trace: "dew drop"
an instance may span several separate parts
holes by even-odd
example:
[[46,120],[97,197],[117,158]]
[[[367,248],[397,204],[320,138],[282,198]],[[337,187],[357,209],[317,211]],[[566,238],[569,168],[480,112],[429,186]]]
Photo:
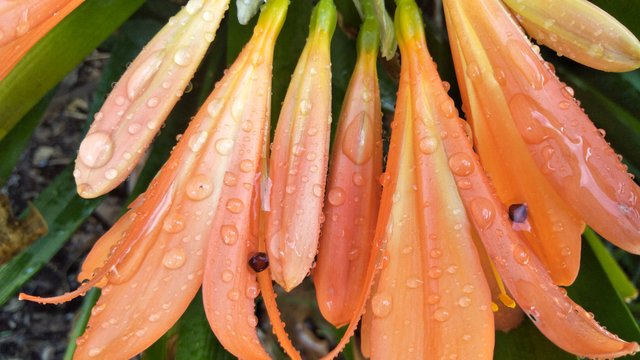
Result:
[[313,187],[313,194],[318,197],[322,197],[323,193],[323,188],[322,186],[318,184],[314,184]]
[[425,136],[425,137],[421,139],[419,146],[421,151],[425,154],[430,154],[434,153],[437,149],[438,145],[438,141],[435,137],[429,136]]
[[148,87],[151,80],[158,71],[163,59],[160,51],[156,51],[141,63],[131,74],[127,83],[127,97],[131,100],[133,100],[144,92]]
[[410,277],[408,278],[407,278],[405,283],[408,288],[415,289],[419,287],[424,283],[420,278],[416,277]]
[[221,278],[223,282],[227,283],[233,280],[234,276],[234,275],[232,271],[227,269],[228,270],[224,270],[221,275]]
[[79,160],[85,165],[91,168],[98,168],[103,166],[112,158],[113,154],[114,145],[109,135],[103,132],[95,132],[86,136],[82,142],[79,149]]
[[444,322],[448,320],[450,316],[450,314],[446,309],[442,308],[437,308],[439,309],[436,309],[433,315],[433,316],[435,320],[440,322]]
[[469,306],[471,304],[471,300],[470,298],[466,296],[463,296],[459,298],[457,302],[458,306],[465,308]]
[[89,348],[88,355],[90,357],[95,357],[99,356],[102,352],[103,349],[101,348],[94,347],[90,349]]
[[371,305],[373,314],[377,317],[383,318],[389,315],[392,309],[392,302],[391,298],[388,294],[384,293],[376,293],[371,299]]
[[530,55],[531,50],[524,42],[513,39],[509,39],[506,45],[513,64],[527,80],[532,88],[539,90],[543,87],[547,79],[544,74],[543,66],[537,57]]
[[228,186],[233,186],[237,185],[237,177],[234,173],[230,172],[226,172],[223,179],[224,184]]
[[329,190],[328,196],[328,200],[331,205],[337,206],[341,205],[345,202],[346,196],[344,190],[341,188],[337,187]]
[[201,131],[194,134],[194,135],[189,138],[188,143],[189,148],[194,152],[196,152],[200,151],[203,146],[206,142],[209,135],[207,131]]
[[253,170],[254,168],[254,166],[253,161],[249,160],[250,159],[245,159],[240,162],[240,170],[244,172],[249,172]]
[[240,296],[240,292],[236,289],[231,289],[227,294],[227,298],[232,301],[236,301],[238,300]]
[[171,249],[167,251],[162,260],[162,263],[166,268],[174,270],[180,268],[185,264],[186,260],[186,254],[184,248],[180,247],[176,247]]
[[163,223],[163,230],[169,233],[177,233],[183,230],[185,226],[185,217],[178,213],[170,213],[165,219]]
[[241,199],[233,198],[227,201],[226,205],[226,209],[232,213],[236,213],[235,214],[239,213],[243,210],[244,206],[244,204]]
[[211,181],[208,176],[202,174],[198,174],[189,180],[186,185],[185,190],[187,197],[193,200],[197,201],[202,200],[210,196],[213,190],[213,186]]
[[141,129],[142,127],[143,126],[137,123],[134,123],[129,125],[127,131],[128,129],[129,134],[134,135],[138,133]]
[[487,229],[493,223],[495,216],[495,209],[492,203],[489,199],[483,197],[479,197],[472,200],[470,205],[471,209],[471,215],[475,221],[476,225],[483,230]]
[[106,170],[104,175],[106,179],[111,180],[115,179],[118,175],[118,171],[115,169],[113,168]]
[[156,97],[150,97],[146,103],[147,107],[151,108],[155,108],[159,103],[159,99]]
[[521,245],[520,246],[519,244],[514,247],[513,252],[513,256],[515,261],[522,265],[526,265],[529,261],[529,255],[525,248]]
[[190,49],[187,47],[183,47],[176,52],[173,59],[176,64],[180,66],[185,66],[189,64],[192,60],[192,55],[191,57]]
[[362,164],[369,160],[373,154],[374,148],[373,129],[371,129],[371,121],[369,116],[364,111],[355,116],[355,117],[347,127],[342,144],[342,151],[350,160],[356,164]]
[[449,158],[449,165],[453,173],[460,176],[466,176],[472,173],[474,169],[474,165],[473,161],[469,155],[463,152],[458,153],[454,154]]
[[217,139],[215,146],[217,152],[221,155],[228,155],[232,152],[234,145],[234,141],[231,139],[227,138],[223,138],[218,140]]
[[224,243],[228,245],[232,245],[236,243],[238,239],[239,235],[237,228],[233,225],[222,225],[220,232],[220,234]]

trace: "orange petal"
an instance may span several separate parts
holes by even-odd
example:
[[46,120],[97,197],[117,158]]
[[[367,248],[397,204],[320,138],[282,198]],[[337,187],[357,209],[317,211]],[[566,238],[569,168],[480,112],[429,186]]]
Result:
[[320,2],[313,11],[308,39],[297,65],[281,110],[273,144],[270,162],[270,175],[273,185],[270,198],[270,211],[267,221],[267,246],[272,274],[275,281],[288,291],[298,285],[307,275],[316,254],[320,229],[327,168],[331,117],[331,87],[330,44],[337,17],[334,3],[325,0]]
[[391,174],[394,189],[385,187],[382,202],[391,202],[391,212],[387,226],[386,246],[389,258],[381,273],[370,301],[373,314],[370,343],[372,357],[384,359],[393,357],[406,358],[473,358],[491,359],[493,351],[494,333],[489,291],[471,235],[471,228],[457,190],[435,122],[441,108],[429,88],[429,78],[423,75],[424,68],[433,64],[425,50],[426,46],[418,9],[415,3],[406,1],[399,4],[396,13],[396,33],[403,61],[399,96],[407,99],[406,104],[398,103],[397,108],[406,107],[406,111],[397,112],[391,142],[400,145],[390,154],[389,162],[396,173]]
[[[453,1],[446,2],[452,35],[469,69],[476,68],[479,76],[471,77],[471,83],[479,95],[477,99],[482,109],[501,109],[508,108],[515,125],[535,163],[553,187],[587,223],[613,243],[630,252],[640,253],[640,204],[637,200],[640,189],[630,178],[624,166],[572,97],[572,93],[555,75],[535,51],[505,7],[497,0]],[[504,122],[510,120],[501,118],[497,113],[495,122]]]
[[4,79],[14,67],[31,48],[36,43],[72,11],[84,1],[82,0],[23,0],[19,1],[3,0],[0,3],[0,81]]
[[377,43],[378,33],[374,18],[372,18],[362,26],[358,40],[358,56],[355,68],[347,90],[334,141],[328,185],[328,201],[324,206],[325,222],[322,228],[317,263],[313,273],[319,308],[324,317],[336,326],[342,326],[348,322],[357,305],[357,295],[364,285],[364,276],[370,255],[380,198],[381,187],[378,180],[382,170],[381,111],[376,65],[378,48]]
[[113,189],[128,176],[160,128],[192,77],[214,36],[230,0],[190,0],[185,6],[147,45],[125,72],[112,91],[99,112],[95,114],[94,122],[80,146],[74,174],[80,196],[87,198],[97,197]]
[[203,297],[207,318],[217,338],[227,350],[242,359],[268,359],[269,357],[260,344],[256,331],[255,300],[259,293],[255,272],[247,264],[252,255],[259,251],[258,239],[259,233],[258,223],[260,187],[260,170],[269,134],[270,115],[271,74],[274,44],[286,16],[288,0],[270,0],[263,11],[253,35],[219,86],[224,92],[216,90],[207,103],[209,109],[221,108],[222,115],[216,126],[213,152],[220,154],[216,159],[203,165],[215,172],[220,171],[221,183],[213,185],[220,188],[219,208],[210,226],[203,290]]
[[582,64],[599,70],[620,72],[631,71],[640,67],[640,42],[631,31],[606,12],[587,0],[532,0],[524,2],[516,0],[503,1],[517,14],[517,18],[530,35],[534,37],[537,41]]
[[467,60],[459,49],[456,38],[452,35],[451,44],[462,94],[473,129],[475,144],[484,168],[490,176],[500,198],[507,206],[514,204],[526,204],[528,216],[524,222],[514,224],[514,228],[522,234],[529,245],[550,272],[555,283],[559,285],[569,285],[575,280],[580,266],[581,234],[584,228],[584,223],[576,212],[559,196],[537,167],[513,123],[512,115],[505,103],[498,100],[502,98],[502,94],[495,94],[490,111],[483,111],[480,96],[489,90],[480,91],[473,86],[472,79],[479,75],[477,65]]

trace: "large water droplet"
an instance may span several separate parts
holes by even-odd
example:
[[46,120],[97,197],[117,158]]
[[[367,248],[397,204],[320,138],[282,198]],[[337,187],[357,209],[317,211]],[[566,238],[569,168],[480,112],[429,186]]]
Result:
[[82,142],[79,149],[79,160],[85,165],[91,168],[98,168],[103,166],[112,158],[114,145],[109,135],[103,132],[95,132],[86,136]]
[[330,189],[330,190],[328,194],[328,199],[330,204],[337,206],[341,205],[345,202],[346,198],[346,194],[342,188],[337,187]]
[[513,256],[516,262],[517,262],[522,265],[528,264],[529,260],[529,255],[525,247],[519,244],[514,247],[513,252]]
[[425,136],[425,137],[421,139],[419,146],[421,151],[425,154],[430,154],[434,153],[437,149],[438,145],[438,139],[432,136]]
[[361,114],[356,115],[346,129],[342,145],[342,151],[348,158],[356,164],[362,164],[371,158],[374,148],[373,130],[371,127],[371,118],[364,112],[359,113]]
[[373,314],[377,317],[383,318],[389,315],[392,309],[392,299],[388,294],[384,293],[376,293],[371,299],[371,305]]
[[183,230],[185,226],[185,217],[178,213],[170,213],[165,219],[163,223],[163,230],[169,233],[177,233]]
[[188,143],[189,148],[194,152],[198,152],[203,146],[206,142],[208,137],[208,132],[206,131],[201,131],[194,134],[194,135],[189,138]]
[[223,138],[218,140],[217,139],[215,146],[217,152],[222,155],[228,155],[232,152],[234,145],[234,141],[231,139],[227,138]]
[[167,251],[162,260],[162,264],[167,268],[172,270],[177,269],[181,267],[185,264],[186,260],[186,254],[184,248],[180,247],[176,247],[171,249]]
[[446,309],[442,308],[437,308],[439,309],[436,309],[433,315],[434,319],[440,322],[444,322],[448,320],[450,318],[450,314]]
[[199,174],[188,180],[186,185],[185,190],[187,197],[193,200],[202,200],[210,196],[213,190],[213,185],[209,177],[203,174]]
[[472,200],[470,205],[471,209],[471,215],[475,221],[476,225],[483,230],[488,228],[492,224],[495,217],[495,209],[492,203],[489,199],[483,197],[479,197]]
[[183,47],[176,52],[174,56],[174,61],[177,65],[181,66],[185,66],[189,64],[192,60],[192,56],[190,52],[190,48],[188,47]]
[[449,165],[453,173],[460,176],[466,176],[472,173],[474,169],[474,164],[472,159],[470,155],[464,152],[460,152],[452,155],[449,159]]
[[241,199],[233,198],[227,201],[226,205],[226,209],[232,213],[239,213],[243,210],[244,206],[244,204]]
[[152,54],[133,71],[127,83],[127,95],[130,100],[133,100],[147,89],[150,82],[154,75],[157,73],[159,68],[162,63],[162,57],[160,51],[157,51]]
[[222,281],[227,283],[233,280],[234,276],[233,272],[232,271],[227,269],[222,272],[221,277]]
[[236,243],[238,239],[239,234],[237,228],[233,225],[223,225],[221,228],[220,232],[223,242],[228,245],[232,245]]

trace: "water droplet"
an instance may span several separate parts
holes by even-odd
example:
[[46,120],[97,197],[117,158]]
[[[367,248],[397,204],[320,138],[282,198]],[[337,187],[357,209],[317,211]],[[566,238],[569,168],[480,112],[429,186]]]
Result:
[[540,108],[535,101],[526,95],[520,94],[514,95],[509,103],[509,107],[515,121],[516,126],[522,137],[527,143],[536,144],[541,143],[547,136],[545,133],[544,124],[549,122],[546,115]]
[[253,161],[249,160],[250,159],[246,159],[241,161],[240,166],[241,171],[245,172],[249,172],[253,170],[254,168],[254,166]]
[[233,186],[237,185],[237,177],[234,173],[230,172],[226,172],[223,179],[224,184],[228,186]]
[[299,105],[300,113],[304,115],[308,114],[311,109],[312,105],[310,101],[306,99],[304,99],[300,101]]
[[475,221],[476,225],[483,230],[487,229],[492,224],[495,217],[495,209],[492,203],[489,199],[483,197],[479,197],[472,200],[470,205],[471,209],[471,215]]
[[203,6],[203,1],[201,0],[191,0],[184,6],[185,10],[188,14],[192,15],[198,12]]
[[354,185],[359,186],[363,186],[365,183],[365,179],[363,175],[357,172],[355,172],[352,177],[352,182],[353,180]]
[[251,285],[248,285],[245,291],[245,296],[250,299],[254,299],[258,296],[260,291],[259,291],[258,287],[254,284],[249,284]]
[[428,271],[428,276],[431,278],[436,279],[441,277],[442,275],[442,271],[439,267],[435,266],[432,266]]
[[466,294],[469,294],[473,292],[475,288],[473,285],[469,284],[467,284],[462,288],[462,292]]
[[446,309],[442,308],[437,308],[439,309],[436,309],[433,315],[434,319],[440,322],[444,322],[448,320],[450,316],[450,314]]
[[194,135],[189,138],[188,143],[189,148],[194,152],[196,152],[200,151],[203,146],[206,142],[209,135],[207,131],[201,131],[194,134]]
[[532,88],[539,90],[543,87],[547,79],[544,74],[544,66],[537,56],[532,55],[529,46],[524,41],[520,40],[511,39],[507,41],[506,46],[513,64],[527,80]]
[[79,149],[79,160],[85,165],[91,168],[98,168],[103,166],[112,158],[114,145],[109,135],[103,132],[95,132],[86,136],[82,142]]
[[256,316],[254,315],[248,315],[247,320],[248,325],[251,327],[256,327],[258,323],[258,320]]
[[371,118],[364,112],[359,113],[361,114],[356,115],[346,129],[342,145],[342,151],[348,158],[356,164],[363,164],[371,158],[374,148],[373,130],[371,127]]
[[186,185],[185,190],[187,197],[195,201],[202,200],[210,196],[213,190],[213,186],[211,181],[208,176],[202,174],[198,174],[189,180]]
[[126,100],[123,96],[117,96],[114,101],[117,106],[121,106],[125,104]]
[[434,249],[429,252],[431,253],[429,253],[432,258],[440,258],[442,255],[442,251],[438,249]]
[[421,139],[419,146],[421,151],[425,154],[430,154],[434,153],[437,149],[438,145],[438,141],[437,138],[430,136],[425,136],[425,137]]
[[408,288],[415,289],[419,287],[424,283],[420,278],[416,277],[410,277],[408,278],[407,278],[405,283]]
[[457,302],[458,306],[465,308],[469,306],[471,304],[471,300],[469,297],[463,296],[459,298]]
[[96,305],[92,308],[91,313],[92,316],[96,316],[102,312],[105,308],[106,307],[106,303],[102,303],[104,304]]
[[243,210],[244,206],[244,204],[241,199],[233,198],[227,201],[226,205],[226,209],[232,213],[236,213],[235,214],[239,213]]
[[159,103],[159,99],[156,97],[150,97],[146,103],[147,107],[151,108],[155,108]]
[[250,132],[252,130],[253,126],[253,122],[250,120],[247,120],[243,121],[241,126],[242,130],[246,132]]
[[383,318],[389,315],[392,309],[392,299],[388,294],[384,293],[376,293],[371,299],[371,305],[373,314],[377,317]]
[[323,195],[323,190],[324,190],[322,186],[318,184],[314,184],[313,187],[313,194],[318,197],[322,197]]
[[430,294],[427,298],[427,302],[428,304],[433,305],[437,304],[440,300],[440,296],[435,294]]
[[100,348],[94,347],[90,349],[89,348],[88,355],[90,357],[96,357],[100,355],[102,353],[103,349],[104,348]]
[[440,109],[446,118],[451,118],[457,115],[457,111],[454,102],[451,98],[449,98],[445,100],[440,104]]
[[207,110],[210,116],[215,117],[216,117],[222,108],[223,106],[223,101],[218,98],[214,98],[207,106]]
[[169,233],[177,233],[183,230],[185,226],[185,218],[181,214],[173,212],[175,213],[168,214],[163,223],[163,230]]
[[175,247],[166,252],[163,258],[162,263],[166,268],[174,270],[180,268],[185,264],[186,260],[186,254],[184,248],[180,247]]
[[155,314],[151,314],[148,319],[149,319],[150,322],[155,322],[159,320],[160,319],[160,315],[157,313],[153,313]]
[[341,188],[337,187],[329,190],[328,196],[328,200],[331,205],[337,206],[341,205],[345,202],[346,198],[345,191]]
[[134,135],[139,132],[142,127],[143,126],[137,123],[133,123],[128,126],[128,130],[129,134]]
[[133,100],[145,91],[148,87],[151,80],[158,71],[163,59],[160,50],[153,53],[138,66],[131,74],[127,83],[127,97],[131,100]]
[[237,228],[233,225],[222,225],[220,232],[224,243],[228,245],[232,245],[236,243],[238,239],[239,235]]
[[481,75],[481,71],[477,63],[473,62],[471,62],[467,67],[467,74],[471,79],[475,79],[479,77]]
[[528,264],[529,260],[529,255],[525,247],[519,244],[514,247],[513,252],[513,256],[516,262],[517,262],[522,265]]
[[236,301],[238,300],[240,296],[240,292],[236,289],[231,289],[227,294],[227,298],[232,301]]
[[463,152],[458,153],[454,154],[449,158],[449,165],[453,173],[460,176],[466,176],[472,173],[474,169],[474,164],[472,158],[467,154]]
[[233,280],[234,276],[234,275],[232,271],[227,269],[228,270],[224,270],[221,275],[221,278],[223,282],[227,283]]
[[173,59],[176,64],[180,66],[185,66],[189,64],[192,60],[192,58],[189,47],[183,47],[176,52]]
[[111,180],[115,179],[118,175],[118,171],[116,169],[112,168],[106,171],[104,175],[106,179]]
[[218,140],[217,139],[215,146],[217,152],[221,155],[228,155],[232,152],[234,145],[234,141],[231,139],[227,138],[223,138]]
[[[214,20],[214,15],[212,12],[208,11],[204,11],[202,14],[202,19],[207,22],[210,22]],[[210,42],[214,40],[213,39],[211,40],[206,40]]]

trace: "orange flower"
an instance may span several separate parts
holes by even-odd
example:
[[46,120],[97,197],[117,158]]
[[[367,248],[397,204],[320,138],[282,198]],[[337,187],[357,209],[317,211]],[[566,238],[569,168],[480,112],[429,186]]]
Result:
[[628,251],[640,253],[640,205],[637,201],[640,190],[628,175],[624,166],[573,98],[573,90],[558,80],[551,67],[546,65],[504,6],[498,0],[480,0],[466,1],[448,0],[444,2],[458,79],[473,128],[480,157],[492,179],[504,204],[527,204],[530,214],[528,222],[516,227],[526,237],[530,246],[550,271],[556,284],[572,284],[579,268],[580,236],[584,221],[610,241]]
[[36,43],[72,11],[84,1],[82,0],[0,0],[0,81],[4,79],[8,74],[29,50]]
[[491,314],[489,293],[472,240],[472,230],[477,231],[487,253],[516,301],[548,338],[567,351],[581,356],[610,357],[625,355],[639,350],[638,344],[625,342],[598,325],[587,312],[570,300],[562,289],[555,286],[542,264],[514,230],[503,206],[493,194],[489,181],[475,155],[452,101],[447,95],[426,47],[422,24],[417,7],[413,1],[400,1],[396,13],[396,29],[402,57],[401,80],[387,172],[388,182],[384,187],[377,231],[385,229],[386,255],[370,304],[372,315],[365,318],[364,345],[373,357],[386,358],[393,356],[417,358],[425,357],[492,358],[493,320]]
[[273,47],[285,17],[288,0],[271,0],[264,8],[252,38],[192,121],[167,162],[148,188],[131,206],[129,211],[98,242],[86,260],[79,278],[86,281],[76,291],[52,298],[41,298],[22,294],[20,298],[45,303],[58,303],[70,300],[94,286],[102,286],[102,295],[94,308],[85,334],[79,339],[75,358],[130,358],[152,344],[178,320],[202,284],[206,314],[217,337],[228,350],[244,359],[264,359],[269,358],[260,344],[255,330],[254,301],[259,292],[255,272],[247,267],[247,262],[258,249],[254,204],[259,205],[259,165],[264,156],[268,138]]
[[[272,273],[274,280],[289,292],[307,276],[316,255],[320,230],[328,159],[331,118],[331,85],[330,44],[337,18],[335,7],[331,0],[321,0],[314,10],[311,19],[309,37],[298,62],[281,109],[270,158],[269,175],[273,185],[271,189],[266,228],[266,240]],[[334,202],[344,201],[345,193],[334,193]]]
[[378,181],[382,170],[381,109],[376,65],[378,48],[378,32],[375,19],[371,16],[364,21],[358,37],[358,58],[347,90],[334,141],[328,185],[328,200],[325,204],[324,211],[325,222],[322,228],[317,263],[313,273],[319,307],[325,318],[338,327],[346,324],[357,309],[357,295],[364,286],[366,267],[370,256],[380,198],[381,187]]
[[630,71],[640,67],[640,41],[625,27],[610,15],[587,0],[532,0],[524,2],[517,0],[504,0],[505,4],[517,14],[517,18],[530,35],[539,42],[576,61],[582,64],[605,71],[613,71],[617,72]]
[[79,195],[86,198],[93,198],[104,194],[116,187],[129,175],[162,125],[195,72],[210,43],[214,40],[216,31],[229,4],[229,0],[190,0],[176,16],[151,40],[128,68],[109,95],[100,111],[95,114],[94,122],[80,146],[74,174]]

